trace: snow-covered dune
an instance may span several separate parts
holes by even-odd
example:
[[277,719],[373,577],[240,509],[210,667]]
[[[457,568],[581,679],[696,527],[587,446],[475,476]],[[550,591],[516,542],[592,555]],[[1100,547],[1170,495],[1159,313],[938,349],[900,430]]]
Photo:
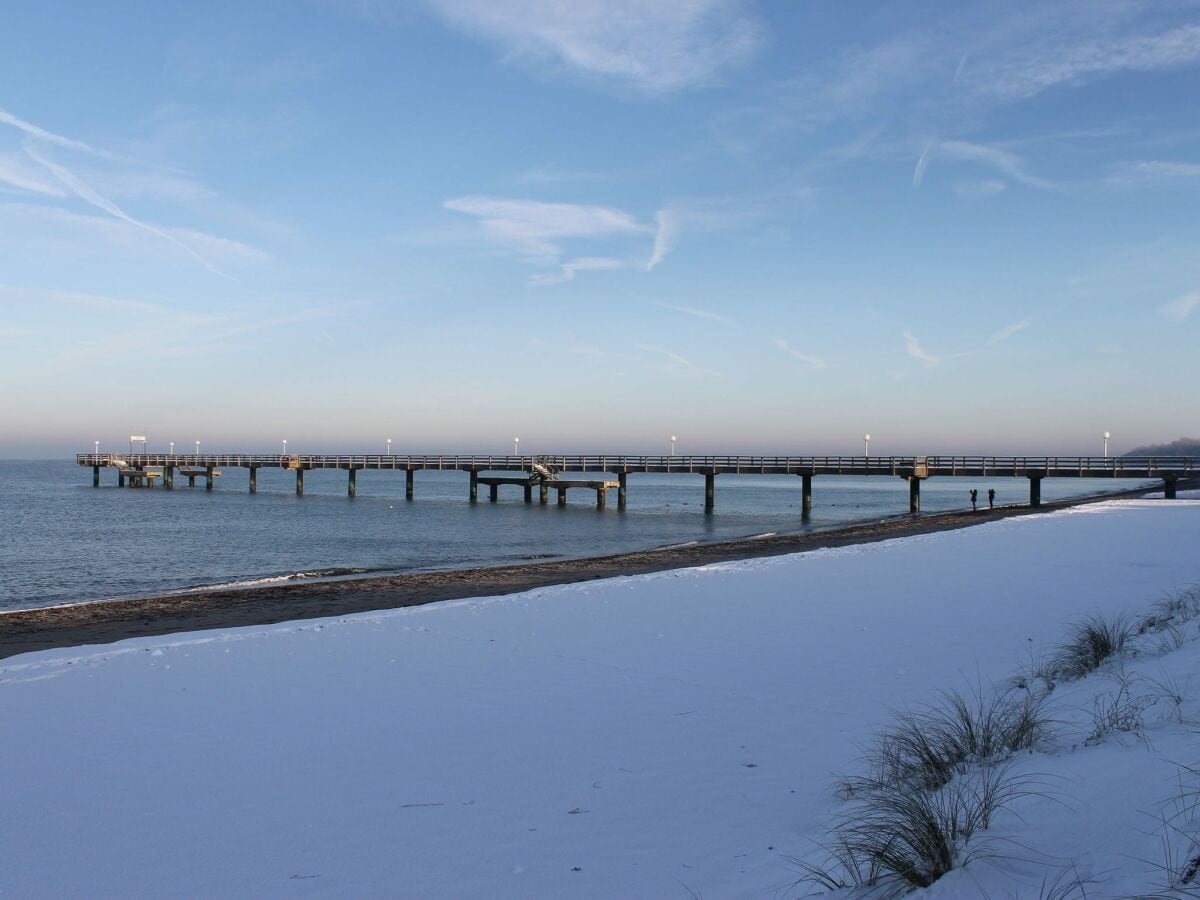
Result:
[[[1143,612],[1166,592],[1200,580],[1200,500],[1110,502],[923,537],[336,619],[123,642],[110,647],[34,652],[0,666],[0,892],[7,896],[281,896],[725,898],[774,896],[799,877],[790,856],[809,857],[839,805],[832,776],[849,769],[891,708],[930,701],[937,691],[1003,680],[1087,613]],[[1200,741],[1164,724],[1161,739],[1071,748],[1072,741],[1021,766],[1056,775],[1060,804],[1034,798],[995,828],[1054,856],[1070,852],[1116,896],[1156,877],[1148,859],[1162,854],[1146,812],[1171,794],[1174,770],[1166,761],[1198,762]],[[968,895],[981,884],[994,896],[1036,894],[1045,867],[980,860],[933,889],[938,896]],[[1089,702],[1063,691],[1067,722]],[[1163,665],[1195,665],[1194,643]],[[1112,791],[1100,779],[1115,772],[1122,786]]]

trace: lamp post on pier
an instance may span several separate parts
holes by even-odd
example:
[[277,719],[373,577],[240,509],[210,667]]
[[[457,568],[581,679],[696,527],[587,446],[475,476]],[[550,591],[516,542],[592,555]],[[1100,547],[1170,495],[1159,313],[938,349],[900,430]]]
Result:
[[94,442],[94,451],[95,455],[99,455],[99,446],[100,442],[97,440],[95,441]]
[[287,443],[288,443],[287,439],[282,439],[282,453],[285,457],[287,454]]
[[1103,440],[1103,456],[1106,460],[1108,457],[1108,445],[1110,434],[1108,431],[1105,431],[1102,436]]
[[386,439],[386,452],[389,457],[392,451],[391,450],[392,439],[390,437]]
[[864,436],[864,457],[869,459],[869,448],[871,436],[868,432]]
[[677,437],[675,434],[670,436],[671,447],[671,451],[670,455],[675,457]]
[[174,450],[175,442],[171,441],[170,443],[169,441],[169,452],[172,456],[174,454]]
[[518,448],[519,446],[519,437],[513,437],[513,456],[519,456]]
[[195,444],[195,454],[198,458],[200,451],[200,441],[196,439]]

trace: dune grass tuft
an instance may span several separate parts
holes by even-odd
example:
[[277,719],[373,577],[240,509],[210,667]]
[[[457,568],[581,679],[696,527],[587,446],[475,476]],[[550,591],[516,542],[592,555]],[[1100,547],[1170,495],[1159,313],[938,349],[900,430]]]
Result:
[[1019,797],[1035,792],[1033,779],[1011,776],[1005,764],[976,766],[933,791],[883,778],[861,780],[850,810],[834,827],[834,842],[823,865],[797,861],[804,873],[802,880],[829,891],[845,888],[872,888],[877,896],[894,897],[920,887],[927,887],[952,870],[989,851],[987,843],[972,842],[978,832],[988,829],[994,816]]
[[1084,677],[1097,669],[1106,661],[1122,653],[1135,629],[1127,616],[1116,616],[1109,620],[1099,614],[1086,619],[1072,628],[1066,641],[1058,646],[1051,658],[1050,663],[1053,673],[1062,680],[1072,680]]

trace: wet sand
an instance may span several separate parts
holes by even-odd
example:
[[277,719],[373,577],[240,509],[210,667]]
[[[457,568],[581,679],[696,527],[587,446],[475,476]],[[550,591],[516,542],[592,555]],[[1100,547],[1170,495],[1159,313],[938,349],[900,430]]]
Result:
[[1023,506],[895,518],[826,531],[676,547],[589,558],[414,573],[339,581],[290,584],[252,589],[230,589],[25,610],[0,613],[0,659],[42,649],[110,643],[127,638],[284,622],[414,606],[445,600],[510,594],[541,587],[874,542],[893,538],[951,530],[1008,518],[1124,497],[1137,497],[1154,490],[1147,487],[1101,496],[1044,503],[1038,510]]

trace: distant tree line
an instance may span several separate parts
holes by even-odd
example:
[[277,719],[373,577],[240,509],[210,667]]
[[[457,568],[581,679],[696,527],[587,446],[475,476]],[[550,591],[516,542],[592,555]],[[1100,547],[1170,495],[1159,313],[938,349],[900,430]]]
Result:
[[1164,444],[1147,445],[1128,451],[1124,456],[1200,456],[1200,438],[1181,438],[1172,442]]

